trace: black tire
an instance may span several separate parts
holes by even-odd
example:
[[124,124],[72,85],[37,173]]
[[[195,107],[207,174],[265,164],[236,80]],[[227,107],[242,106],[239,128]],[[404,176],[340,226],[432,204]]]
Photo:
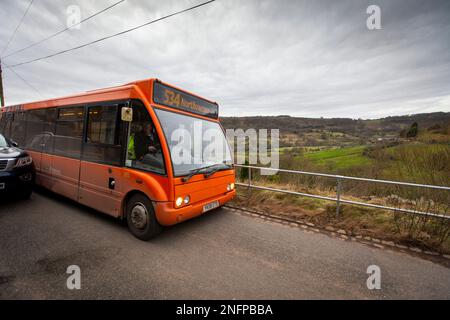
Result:
[[26,188],[20,191],[19,198],[22,199],[27,200],[25,199],[30,199],[31,195],[32,195],[33,189],[30,187],[26,187]]
[[130,231],[135,237],[143,241],[147,241],[156,236],[162,231],[162,226],[158,222],[155,215],[153,206],[150,200],[145,196],[141,194],[136,194],[129,199],[126,206],[126,212],[127,224]]

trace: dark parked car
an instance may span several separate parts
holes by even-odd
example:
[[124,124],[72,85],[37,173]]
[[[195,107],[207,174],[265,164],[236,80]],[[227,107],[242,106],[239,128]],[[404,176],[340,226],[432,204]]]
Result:
[[31,195],[35,178],[35,170],[33,160],[25,151],[18,148],[16,143],[10,140],[1,134],[0,135],[0,197],[7,195],[15,196],[16,195],[23,198],[29,198]]

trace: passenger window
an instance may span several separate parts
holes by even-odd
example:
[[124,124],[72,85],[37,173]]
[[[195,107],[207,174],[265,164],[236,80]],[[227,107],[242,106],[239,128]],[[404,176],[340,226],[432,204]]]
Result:
[[46,109],[41,109],[39,110],[34,110],[28,111],[26,131],[26,149],[41,152],[43,147],[44,132],[44,128]]
[[54,139],[55,135],[57,113],[57,109],[55,108],[46,109],[46,110],[44,122],[43,143],[43,147],[42,151],[45,153],[49,154],[53,154]]
[[118,128],[117,123],[118,118],[117,115],[117,105],[112,106],[98,106],[89,108],[88,117],[87,142],[94,143],[108,144],[111,145],[117,144],[117,138],[118,136],[116,130]]
[[6,121],[3,132],[8,138],[12,138],[11,137],[10,133],[14,117],[14,114],[12,113],[7,113],[5,117],[6,119]]
[[130,124],[127,153],[126,165],[133,168],[165,174],[165,167],[160,140],[150,116],[145,106],[139,101],[133,101],[132,105],[133,111],[133,120]]
[[58,115],[56,123],[56,132],[54,138],[54,154],[57,155],[64,156],[72,158],[79,159],[81,155],[81,146],[83,130],[84,107],[67,107],[58,109]]
[[4,131],[6,123],[6,113],[4,113],[0,112],[0,133],[3,133],[4,135]]
[[87,134],[85,143],[83,149],[83,160],[104,164],[120,166],[122,162],[123,149],[118,140],[119,138],[119,134],[122,130],[122,125],[118,120],[118,111],[123,105],[119,105],[109,105],[89,107],[88,111]]
[[12,113],[8,112],[9,113],[3,113],[1,114],[0,129],[0,133],[9,138],[10,137],[9,133],[12,120]]
[[14,114],[14,119],[12,123],[11,132],[11,139],[18,143],[22,148],[25,144],[26,122],[26,113],[24,112],[19,112]]

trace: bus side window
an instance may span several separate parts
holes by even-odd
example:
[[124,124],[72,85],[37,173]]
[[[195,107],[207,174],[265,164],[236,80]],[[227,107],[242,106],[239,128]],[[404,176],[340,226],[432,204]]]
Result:
[[11,122],[12,114],[13,113],[7,112],[2,112],[4,113],[0,113],[0,133],[9,138],[9,127]]
[[44,124],[46,111],[45,109],[39,109],[37,110],[33,110],[27,111],[28,115],[27,117],[26,136],[26,149],[40,152],[42,151],[44,135],[43,137]]
[[4,133],[4,129],[6,124],[6,113],[0,112],[0,133]]
[[88,108],[88,115],[86,140],[83,149],[83,160],[90,161],[98,163],[118,166],[121,165],[122,159],[123,149],[119,141],[119,132],[121,132],[121,124],[119,124],[118,112],[123,105],[115,105],[92,106]]
[[83,133],[84,115],[84,107],[65,107],[63,108],[58,108],[58,114],[56,124],[56,133],[54,137],[54,154],[57,155],[76,159],[80,159],[81,153],[81,145]]
[[25,143],[26,123],[26,118],[27,114],[24,112],[18,112],[14,114],[14,119],[12,123],[11,130],[10,135],[11,133],[11,139],[18,143],[19,146],[24,147]]
[[133,111],[133,120],[130,124],[127,153],[126,165],[137,169],[154,172],[161,174],[165,174],[164,158],[162,152],[161,143],[150,116],[145,106],[139,101],[133,101],[132,105]]
[[49,154],[53,154],[53,148],[56,126],[57,108],[50,108],[46,110],[44,122],[43,141],[43,152]]
[[12,138],[10,134],[12,124],[14,116],[14,114],[10,112],[8,112],[5,117],[5,122],[3,130],[3,132],[1,132],[9,138]]

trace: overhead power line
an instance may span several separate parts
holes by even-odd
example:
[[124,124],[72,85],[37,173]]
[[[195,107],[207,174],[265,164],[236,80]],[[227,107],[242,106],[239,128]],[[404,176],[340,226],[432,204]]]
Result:
[[68,49],[64,50],[45,56],[33,59],[19,63],[8,66],[12,68],[35,62],[53,57],[79,49],[83,48],[96,43],[131,32],[141,28],[160,21],[183,13],[187,12],[214,2],[216,0],[210,0],[186,9],[181,10],[176,12],[159,18],[137,26],[114,34],[109,36],[103,37],[99,39]]
[[127,0],[121,0],[117,2],[116,2],[109,6],[91,15],[77,23],[59,31],[41,40],[31,44],[25,47],[2,57],[2,59],[10,57],[24,51],[36,46],[57,36],[79,25],[112,8]]
[[31,0],[26,10],[15,29],[13,33],[9,39],[5,47],[2,51],[0,55],[4,55],[2,54],[8,49],[18,30],[22,24],[24,20],[25,17],[29,11],[34,1],[35,0]]
[[39,90],[35,87],[32,85],[18,73],[13,69],[11,67],[4,63],[2,63],[8,70],[15,74],[17,78],[18,78],[23,82],[29,87],[42,97],[44,97],[43,96]]

